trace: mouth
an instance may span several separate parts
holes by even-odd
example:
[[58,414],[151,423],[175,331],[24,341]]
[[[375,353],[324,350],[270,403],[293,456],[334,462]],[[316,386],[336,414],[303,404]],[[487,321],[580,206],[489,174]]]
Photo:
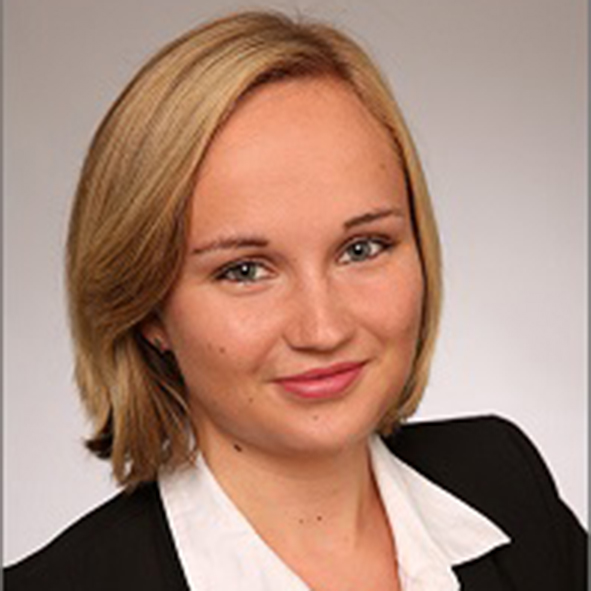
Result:
[[322,368],[315,369],[299,374],[282,378],[275,380],[284,390],[300,398],[307,399],[329,399],[338,397],[344,394],[360,375],[366,362],[345,362]]

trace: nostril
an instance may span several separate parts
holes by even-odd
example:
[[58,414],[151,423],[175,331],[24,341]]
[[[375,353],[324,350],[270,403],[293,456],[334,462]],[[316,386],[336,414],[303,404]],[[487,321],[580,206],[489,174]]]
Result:
[[319,300],[305,301],[301,302],[292,319],[286,332],[286,338],[291,347],[300,350],[329,351],[337,349],[350,340],[354,332],[354,324],[351,319],[351,315],[341,306],[337,306],[335,302],[326,297]]

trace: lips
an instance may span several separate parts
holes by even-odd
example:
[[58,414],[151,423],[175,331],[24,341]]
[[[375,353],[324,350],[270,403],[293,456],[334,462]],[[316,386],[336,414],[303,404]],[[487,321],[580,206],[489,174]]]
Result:
[[324,399],[337,397],[343,394],[358,377],[366,362],[345,362],[322,368],[315,369],[299,374],[275,380],[284,390],[301,398],[310,399]]

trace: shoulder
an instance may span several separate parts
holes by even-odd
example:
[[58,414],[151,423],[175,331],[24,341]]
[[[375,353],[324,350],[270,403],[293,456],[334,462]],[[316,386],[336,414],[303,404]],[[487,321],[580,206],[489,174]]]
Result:
[[[385,439],[386,444],[397,456],[421,470],[427,471],[434,480],[453,486],[474,486],[474,475],[493,478],[500,484],[504,479],[513,481],[515,477],[534,477],[543,486],[547,486],[554,490],[554,484],[539,453],[525,434],[514,424],[505,419],[491,415],[484,416],[414,423],[404,425],[392,435]],[[526,465],[528,472],[523,472]]]
[[536,564],[544,564],[556,572],[581,577],[586,568],[586,534],[572,513],[561,500],[553,478],[538,451],[526,435],[513,423],[496,416],[480,417],[418,423],[405,425],[384,441],[394,454],[428,478],[469,504],[501,527],[512,539],[511,549],[507,551],[507,559],[526,566],[522,570],[540,571]]
[[[84,589],[90,591],[97,589],[122,589],[127,586],[147,589],[163,588],[162,583],[169,583],[167,588],[178,589],[166,578],[173,575],[176,558],[157,487],[154,483],[139,488],[131,493],[121,493],[92,511],[68,528],[44,548],[5,570],[4,579],[7,589],[11,591]],[[161,582],[155,588],[156,580]]]
[[[558,496],[555,484],[539,453],[524,433],[511,422],[496,416],[477,417],[409,424],[402,427],[385,441],[393,453],[435,482],[468,502],[494,519],[511,520],[511,512],[522,516],[522,502],[530,511],[535,508],[543,509],[548,500]],[[536,498],[541,507],[532,507],[532,489],[537,492]]]

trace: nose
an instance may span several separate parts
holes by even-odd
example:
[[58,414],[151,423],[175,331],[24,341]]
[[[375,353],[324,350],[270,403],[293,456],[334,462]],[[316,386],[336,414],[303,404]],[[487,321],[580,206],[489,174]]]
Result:
[[349,342],[354,336],[355,326],[351,312],[348,307],[343,296],[338,289],[331,285],[329,279],[318,277],[299,282],[291,296],[290,315],[285,332],[286,341],[294,350],[312,352],[331,352],[339,349]]

